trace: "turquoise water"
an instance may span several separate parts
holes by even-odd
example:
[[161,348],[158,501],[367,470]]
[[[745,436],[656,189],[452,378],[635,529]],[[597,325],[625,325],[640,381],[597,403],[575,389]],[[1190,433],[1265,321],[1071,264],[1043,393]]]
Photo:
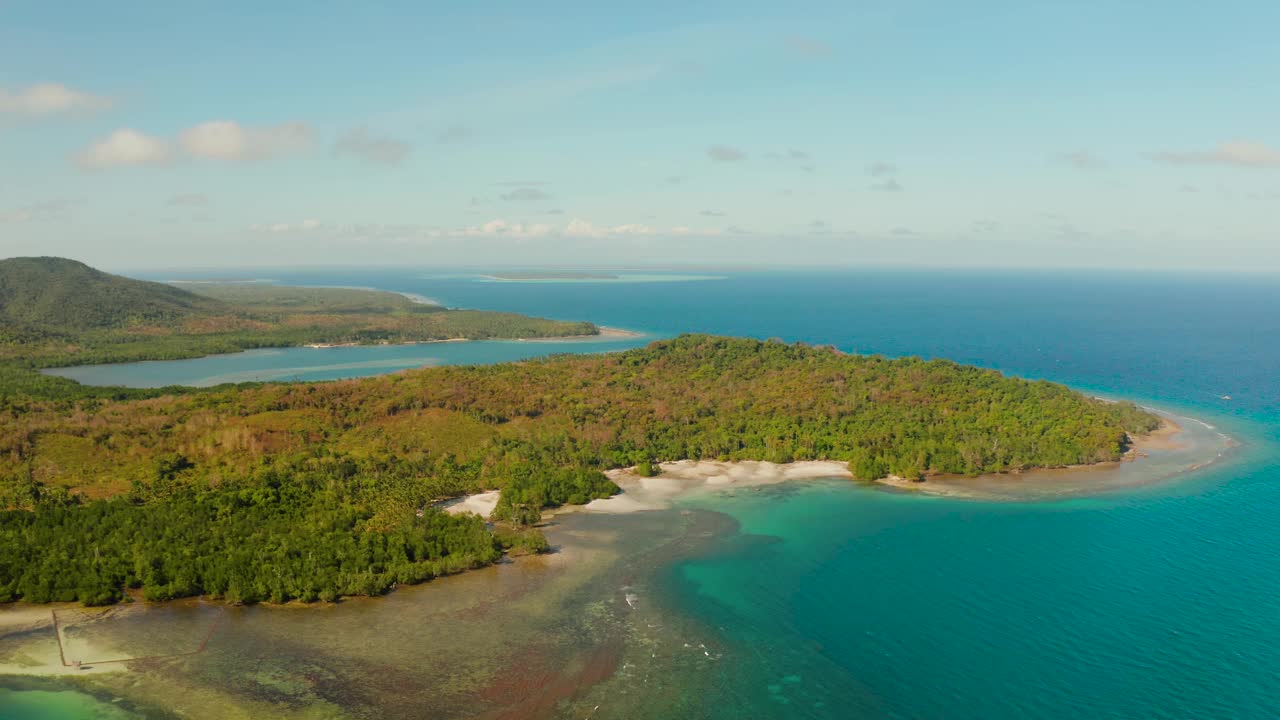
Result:
[[[691,678],[680,718],[1275,718],[1280,714],[1280,280],[1271,277],[1029,273],[819,272],[809,273],[723,273],[723,280],[674,284],[484,283],[465,276],[422,278],[422,272],[271,273],[281,282],[359,285],[419,293],[453,305],[518,311],[668,334],[699,331],[834,344],[846,350],[944,357],[1152,404],[1207,420],[1244,443],[1228,461],[1176,481],[1100,497],[1036,503],[984,502],[892,494],[838,482],[795,484],[689,502],[733,517],[738,530],[662,570],[645,597],[698,626],[710,649],[705,677]],[[639,698],[610,717],[672,717]]]
[[432,343],[401,345],[312,348],[303,347],[264,349],[190,359],[83,366],[53,369],[45,372],[92,385],[120,385],[134,387],[160,387],[178,385],[202,387],[228,383],[259,381],[320,381],[381,374],[425,366],[506,362],[563,353],[592,353],[616,351],[648,343],[653,338],[645,336],[594,341],[488,341]]
[[1274,486],[1275,474],[1237,472],[1203,477],[1174,493],[1038,504],[991,504],[860,491],[834,483],[741,495],[709,505],[738,519],[741,531],[714,553],[673,568],[666,584],[670,605],[724,631],[725,643],[752,658],[751,680],[726,671],[706,717],[741,717],[780,699],[769,687],[789,676],[804,680],[784,685],[792,717],[848,717],[851,705],[865,717],[1013,718],[1018,717],[1213,718],[1274,717],[1278,698],[1276,588],[1280,586],[1272,520],[1252,500]]
[[141,716],[122,707],[96,698],[91,695],[74,691],[35,689],[17,690],[0,687],[0,720],[131,720]]
[[587,277],[577,278],[567,277],[563,278],[503,277],[481,277],[477,281],[486,282],[511,283],[557,284],[562,283],[601,283],[605,284],[628,283],[662,283],[722,280],[722,276],[710,275],[649,274],[643,273],[622,273],[612,277],[603,277],[595,278]]

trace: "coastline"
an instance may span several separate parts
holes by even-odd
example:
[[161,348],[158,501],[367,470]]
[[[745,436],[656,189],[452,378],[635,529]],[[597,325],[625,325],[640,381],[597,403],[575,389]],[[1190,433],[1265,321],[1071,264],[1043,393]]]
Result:
[[[68,604],[14,605],[0,609],[0,638],[9,637],[0,674],[84,680],[78,688],[162,705],[179,702],[167,689],[175,683],[187,692],[204,692],[187,706],[195,717],[216,717],[199,711],[223,707],[232,700],[263,713],[267,707],[225,692],[203,674],[170,674],[170,669],[188,665],[130,660],[95,666],[89,671],[63,665],[53,636],[52,612],[63,617],[67,660],[129,658],[151,642],[138,633],[182,640],[180,651],[195,645],[216,609],[235,619],[220,626],[208,653],[190,667],[222,667],[225,652],[258,631],[278,632],[282,640],[305,623],[325,623],[321,637],[347,640],[307,642],[280,656],[278,668],[268,663],[264,682],[275,682],[320,657],[337,656],[362,646],[371,618],[391,617],[442,629],[448,640],[429,640],[458,659],[499,658],[498,665],[536,679],[527,683],[511,679],[511,674],[474,671],[457,685],[424,685],[478,711],[469,716],[551,718],[562,702],[585,710],[622,701],[610,679],[634,677],[655,658],[685,658],[711,666],[729,651],[711,635],[699,635],[695,626],[681,624],[653,598],[647,568],[706,546],[732,530],[718,513],[680,507],[680,499],[738,492],[795,481],[853,478],[844,462],[805,461],[783,464],[755,461],[728,462],[687,460],[662,464],[659,476],[641,477],[630,467],[606,473],[625,490],[619,496],[544,513],[545,529],[556,550],[549,554],[523,557],[421,585],[397,587],[385,597],[352,597],[335,604],[261,603],[247,608],[223,608],[197,598],[87,609]],[[490,631],[506,618],[555,618],[557,613],[590,618],[592,632],[566,644],[545,642],[554,624],[541,625],[516,638]],[[1116,466],[1137,467],[1163,453],[1197,451],[1186,435],[1196,424],[1176,421],[1156,432]],[[496,491],[443,501],[447,512],[463,512],[496,504]],[[931,487],[908,487],[908,491],[977,500],[1014,500],[980,493],[931,492]],[[902,489],[879,483],[857,483],[855,491],[902,493]],[[1020,483],[1033,483],[1042,469],[1011,477]],[[408,641],[390,640],[402,655],[413,647]],[[146,624],[126,625],[112,620],[147,617]],[[934,486],[934,479],[914,486]]]
[[366,343],[351,342],[345,343],[313,343],[296,346],[312,349],[325,349],[349,347],[397,346],[406,346],[445,343],[470,342],[470,338],[445,338],[445,339],[410,341],[394,342]]
[[[645,586],[651,568],[708,541],[710,531],[726,528],[722,517],[707,512],[695,520],[680,514],[652,514],[624,519],[586,515],[545,528],[556,548],[552,553],[520,557],[430,583],[400,587],[383,597],[349,597],[338,603],[225,606],[198,598],[91,608],[65,603],[0,606],[0,676],[48,682],[53,690],[100,695],[108,702],[131,702],[142,708],[179,708],[183,717],[336,717],[331,693],[339,692],[370,716],[421,717],[551,718],[560,703],[574,700],[618,671],[636,618],[653,617]],[[64,664],[53,636],[53,612],[59,617],[67,664],[82,659],[99,661],[79,668]],[[432,657],[433,663],[404,665],[398,659],[413,654]],[[213,638],[197,657],[186,658],[205,636]],[[280,714],[282,697],[296,713]],[[253,647],[249,669],[245,669],[245,647]],[[163,657],[148,657],[156,648],[174,653]],[[314,692],[319,676],[327,693]]]
[[1048,500],[1091,496],[1146,487],[1169,481],[1212,465],[1224,459],[1240,443],[1210,425],[1197,419],[1152,409],[1165,421],[1154,431],[1131,439],[1131,445],[1120,460],[1098,463],[973,476],[941,475],[918,481],[892,476],[873,481],[887,491],[963,499],[994,501]]
[[146,363],[166,363],[259,352],[280,351],[295,349],[327,349],[365,347],[391,347],[475,342],[544,344],[623,341],[649,337],[646,333],[601,326],[598,335],[554,336],[538,338],[486,338],[482,339],[454,338],[415,341],[368,343],[310,343],[298,345],[284,345],[246,348],[230,351],[161,359],[129,360],[114,362],[94,362],[44,367],[37,369],[41,375],[53,377],[66,377],[79,381],[71,373],[81,369],[108,366],[128,366]]
[[631,339],[645,337],[643,333],[617,328],[598,326],[599,333],[590,335],[579,335],[524,338],[489,338],[477,339],[464,337],[413,341],[370,343],[316,343],[299,346],[312,349],[324,349],[346,347],[381,346],[404,346],[446,343],[477,342],[504,342],[549,343]]
[[[1042,500],[1093,495],[1150,485],[1199,470],[1220,460],[1239,443],[1205,422],[1160,411],[1165,424],[1150,433],[1134,438],[1121,461],[974,476],[934,476],[918,482],[895,476],[858,483],[887,491],[991,501]],[[637,474],[634,467],[609,470],[604,474],[623,490],[618,495],[579,506],[566,506],[545,511],[544,518],[575,512],[617,514],[669,509],[678,498],[691,494],[757,487],[798,480],[831,479],[855,480],[846,462],[811,460],[780,464],[763,461],[684,460],[659,463],[660,473],[649,478]],[[453,502],[450,511],[484,510],[496,502],[496,493],[483,493]]]
[[[1136,438],[1122,460],[1103,463],[975,476],[935,476],[919,482],[893,476],[874,481],[855,481],[860,485],[885,491],[987,501],[1011,501],[1086,496],[1152,484],[1205,467],[1223,458],[1238,443],[1203,421],[1160,412],[1166,423],[1156,430]],[[782,464],[763,461],[682,460],[660,463],[657,476],[640,476],[634,467],[605,470],[605,475],[622,489],[620,493],[579,506],[564,506],[543,511],[543,523],[565,514],[621,515],[671,509],[681,497],[753,488],[795,481],[831,479],[855,480],[845,461],[808,460]],[[49,612],[62,606],[58,603],[30,605],[21,602],[0,610],[0,630],[9,631],[26,624],[32,629],[49,625]],[[489,490],[439,501],[433,504],[450,514],[474,513],[488,520],[500,498],[500,490]],[[1139,468],[1159,455],[1168,462],[1117,481],[1109,475],[1123,468]],[[0,673],[46,674],[50,671],[24,670],[0,665]],[[290,607],[296,603],[275,604],[259,603],[265,607]],[[320,603],[301,607],[325,607],[333,604]],[[1208,437],[1215,437],[1221,442],[1205,444]],[[43,659],[36,666],[49,664]]]
[[[597,326],[599,332],[591,335],[558,336],[535,338],[518,338],[510,340],[517,342],[542,343],[598,341],[603,340],[619,340],[641,338],[647,336],[643,333],[619,328],[604,326]],[[493,340],[509,340],[495,338]]]

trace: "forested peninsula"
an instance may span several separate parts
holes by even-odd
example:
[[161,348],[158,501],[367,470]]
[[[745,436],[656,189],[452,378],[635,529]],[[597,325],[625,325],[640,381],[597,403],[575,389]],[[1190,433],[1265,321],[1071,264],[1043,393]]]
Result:
[[589,322],[566,322],[503,312],[453,309],[392,293],[361,289],[288,287],[261,283],[190,283],[183,287],[110,275],[68,258],[26,257],[0,260],[0,398],[13,395],[131,397],[154,396],[157,392],[85,388],[65,379],[40,375],[38,369],[72,365],[189,358],[256,348],[330,344],[378,344],[464,339],[537,338],[596,335],[600,330]]
[[[612,355],[558,357],[492,366],[429,368],[358,380],[228,387],[143,398],[9,396],[0,410],[0,601],[115,603],[132,587],[151,600],[200,594],[230,602],[331,600],[345,595],[378,594],[395,586],[493,562],[506,550],[539,551],[546,542],[527,529],[544,508],[585,502],[617,492],[602,470],[675,459],[846,460],[857,478],[1001,472],[1119,460],[1133,436],[1156,428],[1160,419],[1130,404],[1102,402],[1049,382],[1024,380],[946,361],[847,355],[827,348],[692,334]],[[436,500],[496,487],[502,490],[493,528],[474,515],[450,516],[434,508]]]

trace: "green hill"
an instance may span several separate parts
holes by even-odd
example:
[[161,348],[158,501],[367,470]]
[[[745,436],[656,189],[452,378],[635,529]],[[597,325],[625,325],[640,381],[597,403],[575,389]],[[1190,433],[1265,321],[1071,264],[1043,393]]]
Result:
[[0,260],[0,318],[3,322],[44,329],[67,331],[123,328],[139,324],[170,324],[195,316],[222,310],[225,306],[221,302],[161,283],[136,280],[103,272],[77,261],[54,257],[19,257]]
[[53,383],[30,374],[31,369],[70,365],[186,358],[258,348],[324,344],[375,344],[457,339],[521,338],[595,335],[600,331],[592,323],[554,320],[501,312],[455,309],[416,301],[398,293],[348,288],[308,288],[252,284],[195,284],[192,291],[161,283],[141,281],[105,273],[73,260],[43,257],[0,259],[0,399],[16,394],[78,394],[72,385]]

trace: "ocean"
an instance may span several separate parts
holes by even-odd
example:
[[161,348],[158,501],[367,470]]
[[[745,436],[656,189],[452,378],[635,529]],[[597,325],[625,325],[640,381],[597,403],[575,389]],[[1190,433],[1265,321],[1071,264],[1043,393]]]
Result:
[[[849,351],[944,358],[1064,383],[1093,394],[1129,399],[1208,422],[1241,443],[1224,461],[1163,483],[1090,497],[1030,502],[987,502],[876,491],[838,480],[798,483],[684,500],[679,508],[644,520],[615,518],[624,539],[659,534],[691,518],[712,528],[618,576],[605,572],[548,602],[587,617],[626,584],[642,611],[616,627],[598,618],[589,632],[567,615],[556,620],[567,635],[623,637],[616,667],[564,696],[555,714],[578,718],[1275,718],[1280,712],[1280,279],[1265,276],[1122,273],[908,271],[710,272],[683,279],[639,272],[631,281],[485,282],[465,271],[257,271],[252,274],[291,284],[367,286],[433,297],[449,305],[585,320],[659,336],[701,332],[830,344]],[[339,693],[323,696],[334,716],[377,717],[378,700]],[[416,592],[425,598],[439,589],[414,588],[353,605],[366,614],[402,612]],[[146,714],[148,691],[104,681],[90,688],[98,695],[126,696],[134,712]],[[323,360],[344,376],[387,370],[354,355]],[[296,625],[299,613],[245,608],[235,616],[289,615]],[[433,355],[431,346],[412,346],[415,360]],[[434,715],[467,717],[452,704]],[[213,697],[238,698],[234,682]],[[285,703],[281,718],[305,709]],[[0,718],[34,716],[0,710]]]

